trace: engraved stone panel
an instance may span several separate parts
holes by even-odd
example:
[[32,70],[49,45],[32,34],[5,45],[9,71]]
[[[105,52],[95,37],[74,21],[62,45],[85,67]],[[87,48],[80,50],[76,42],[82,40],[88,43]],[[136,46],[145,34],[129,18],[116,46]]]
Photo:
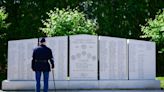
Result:
[[8,80],[34,80],[34,73],[31,68],[31,63],[33,50],[37,45],[37,39],[29,39],[27,40],[23,40],[9,41],[8,44],[8,76]]
[[129,79],[155,79],[156,73],[156,68],[155,65],[156,67],[155,59],[156,61],[155,54],[155,43],[153,42],[146,41],[132,40],[128,40],[129,46]]
[[[54,68],[55,72],[54,70],[55,77],[55,80],[66,80],[67,78],[67,72],[68,56],[68,37],[66,36],[63,36],[59,37],[54,37],[46,38],[47,44],[47,45],[52,51],[54,59],[55,65],[55,70]],[[52,73],[50,73],[49,78],[50,76],[50,80],[52,80]]]
[[128,65],[127,54],[128,56],[127,51],[127,46],[126,42],[127,43],[126,39],[121,38],[117,38],[111,37],[100,36],[99,39],[99,56],[100,72],[100,80],[102,80],[107,79],[105,80],[114,79],[128,79]]
[[97,56],[97,36],[85,35],[73,35],[75,36],[70,36],[70,79],[73,80],[97,80],[97,62],[98,64],[97,59],[98,61]]

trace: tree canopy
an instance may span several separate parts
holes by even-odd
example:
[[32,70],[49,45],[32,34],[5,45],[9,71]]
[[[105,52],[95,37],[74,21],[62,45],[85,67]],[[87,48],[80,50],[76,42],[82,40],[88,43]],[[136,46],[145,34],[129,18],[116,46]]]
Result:
[[0,39],[4,39],[6,35],[6,33],[5,30],[6,32],[5,27],[6,29],[8,25],[5,21],[8,15],[5,11],[3,7],[1,7],[0,10]]
[[3,75],[6,75],[6,59],[7,61],[6,57],[7,59],[6,53],[7,55],[6,51],[7,49],[6,48],[6,44],[7,38],[6,40],[7,34],[6,33],[6,29],[8,26],[8,25],[5,21],[8,15],[5,11],[5,10],[2,6],[0,9],[0,81],[1,81],[6,77]]
[[164,10],[160,10],[157,14],[153,20],[152,18],[148,19],[148,20],[146,24],[142,26],[141,30],[144,34],[140,37],[146,38],[150,38],[149,39],[156,42],[159,47],[160,51],[160,53],[164,52]]
[[50,11],[50,12],[47,13],[49,17],[48,19],[44,20],[43,21],[43,25],[45,25],[45,27],[40,29],[45,33],[46,33],[47,36],[61,36],[66,35],[83,34],[94,34],[95,36],[97,28],[97,23],[90,19],[88,19],[86,18],[84,13],[83,12],[79,12],[78,9],[68,9],[70,8],[64,9],[64,8],[60,10],[61,9],[56,8],[55,9]]
[[39,27],[44,27],[44,26],[41,21],[47,19],[48,17],[46,13],[52,10],[56,7],[60,9],[70,7],[70,9],[75,9],[73,8],[79,7],[79,10],[83,12],[87,15],[87,18],[92,19],[98,23],[99,24],[99,28],[97,32],[95,32],[99,35],[102,35],[127,38],[140,39],[140,36],[142,33],[139,25],[143,25],[146,23],[145,19],[150,18],[154,18],[156,12],[164,6],[164,1],[162,0],[121,0],[123,1],[117,0],[0,0],[0,5],[6,7],[6,11],[7,11],[9,15],[7,19],[7,22],[11,23],[7,31],[8,37],[9,40],[14,39],[32,38],[34,37],[45,36],[45,35],[41,30],[40,32]]

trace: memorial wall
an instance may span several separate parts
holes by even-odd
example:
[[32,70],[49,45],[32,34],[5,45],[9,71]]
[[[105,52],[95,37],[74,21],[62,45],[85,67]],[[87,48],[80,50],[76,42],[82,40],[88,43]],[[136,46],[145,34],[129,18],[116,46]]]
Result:
[[[119,81],[126,83],[126,88],[136,87],[134,84],[139,83],[143,84],[143,88],[149,87],[150,88],[154,87],[159,89],[159,82],[155,80],[156,74],[156,58],[155,44],[154,42],[137,40],[128,39],[111,37],[104,36],[82,35],[70,35],[72,36],[47,37],[46,39],[48,47],[52,49],[53,54],[55,63],[55,70],[54,72],[55,76],[55,80],[58,80],[57,87],[62,88],[63,84],[67,88],[72,85],[72,88],[79,87],[82,85],[87,83],[88,87],[103,88],[110,88],[114,87],[123,88],[124,86]],[[35,75],[31,68],[32,53],[34,48],[38,46],[38,39],[28,39],[24,40],[16,40],[8,42],[8,68],[7,81],[3,81],[2,85],[2,89],[14,88],[19,89],[23,85],[28,86],[30,90],[30,88],[34,86]],[[52,82],[53,78],[52,77],[52,73],[50,73],[50,81]],[[30,84],[25,85],[24,81],[28,82]],[[142,88],[139,84],[137,88]]]
[[[155,69],[155,43],[147,41],[142,41],[129,39],[127,44],[127,39],[121,38],[109,37],[103,36],[79,35],[74,35],[69,37],[69,46],[68,45],[68,36],[54,37],[50,37],[46,38],[47,42],[47,46],[52,49],[53,54],[55,63],[55,76],[56,80],[66,80],[68,76],[72,80],[98,80],[98,60],[99,62],[99,72],[100,80],[121,79],[154,79],[156,74]],[[31,69],[31,65],[32,55],[33,49],[38,45],[38,39],[29,39],[27,40],[23,40],[9,41],[8,48],[8,80],[34,80],[34,73]],[[50,74],[50,80],[52,80],[52,76]],[[69,68],[68,65],[68,58],[69,60]],[[68,72],[68,67],[69,69],[69,75]],[[68,52],[68,47],[70,48]]]

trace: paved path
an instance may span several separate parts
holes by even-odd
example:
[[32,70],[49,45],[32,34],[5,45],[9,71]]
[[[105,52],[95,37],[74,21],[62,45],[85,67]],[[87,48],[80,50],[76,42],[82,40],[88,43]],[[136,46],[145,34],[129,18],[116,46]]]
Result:
[[[164,90],[57,90],[56,92],[164,92]],[[1,92],[36,92],[34,91],[0,91]],[[51,91],[53,90],[49,91],[50,92],[54,92],[56,91]],[[41,92],[43,92],[42,90]]]

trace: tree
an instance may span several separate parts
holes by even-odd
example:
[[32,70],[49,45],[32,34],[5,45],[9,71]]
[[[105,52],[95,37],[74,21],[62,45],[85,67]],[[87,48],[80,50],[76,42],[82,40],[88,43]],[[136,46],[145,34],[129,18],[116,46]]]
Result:
[[141,39],[140,36],[142,33],[139,25],[141,25],[145,24],[145,19],[149,17],[151,17],[153,18],[155,14],[158,10],[159,9],[163,8],[164,4],[164,0],[120,0],[86,0],[82,2],[80,2],[80,6],[81,10],[85,12],[88,16],[89,18],[93,18],[94,19],[99,23],[99,27],[98,34],[100,35],[104,35],[117,37],[130,38],[137,39]]
[[49,18],[43,21],[43,25],[44,25],[46,26],[40,29],[45,33],[46,33],[47,36],[61,36],[65,35],[82,34],[91,34],[95,35],[96,33],[97,27],[97,23],[92,20],[86,18],[84,13],[82,12],[80,12],[76,9],[68,9],[70,8],[59,10],[58,8],[54,8],[56,9],[52,10],[48,13],[47,13],[49,17]]
[[151,40],[156,42],[159,49],[158,49],[160,53],[163,53],[164,51],[164,10],[160,10],[155,17],[155,19],[150,18],[150,20],[149,18],[146,24],[146,25],[141,26],[141,30],[143,33],[144,34],[140,37],[145,38],[149,38]]
[[4,80],[6,76],[6,57],[7,57],[5,53],[7,52],[6,45],[7,45],[6,42],[7,38],[6,40],[7,33],[6,35],[6,29],[8,26],[8,25],[5,21],[8,15],[5,11],[5,10],[2,6],[0,9],[0,81]]
[[4,29],[7,28],[8,25],[5,21],[8,15],[7,13],[6,15],[4,8],[2,6],[0,9],[0,39],[4,39],[6,35],[6,33]]

